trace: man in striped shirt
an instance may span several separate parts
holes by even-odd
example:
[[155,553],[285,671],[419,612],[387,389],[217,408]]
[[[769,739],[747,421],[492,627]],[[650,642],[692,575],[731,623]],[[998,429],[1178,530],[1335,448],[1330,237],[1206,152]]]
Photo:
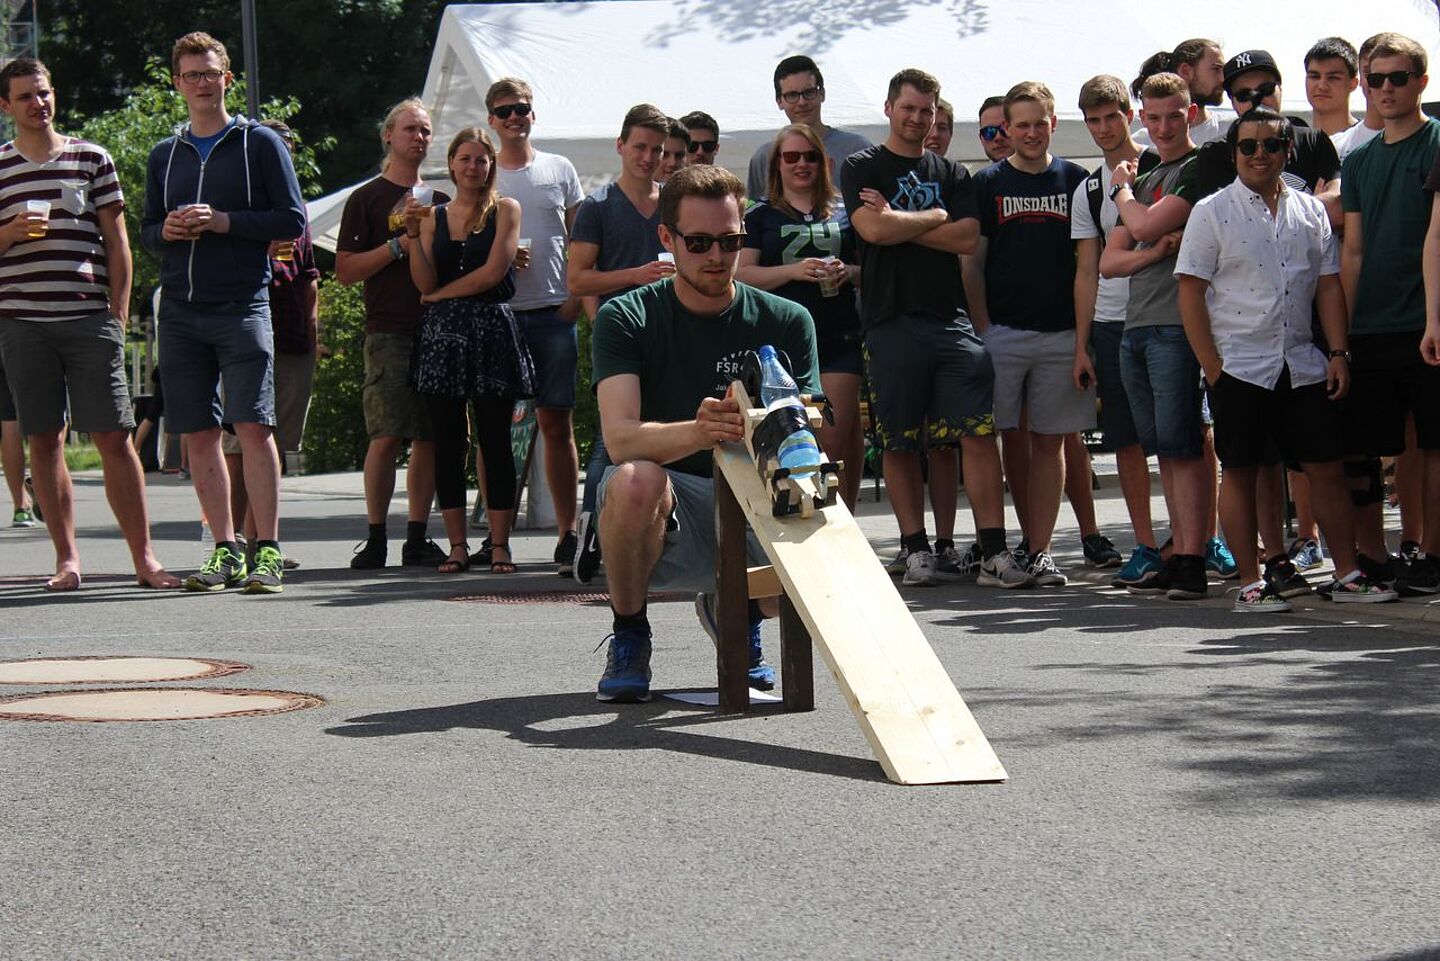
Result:
[[17,58],[0,69],[0,108],[14,120],[16,138],[0,147],[0,354],[17,406],[21,428],[30,443],[35,492],[57,553],[56,573],[45,585],[54,592],[78,589],[81,571],[75,535],[71,480],[62,454],[69,415],[69,427],[90,434],[102,458],[107,496],[131,552],[140,587],[178,587],[179,581],[162,569],[151,548],[142,468],[128,437],[134,422],[125,375],[123,348],[131,285],[130,251],[123,216],[123,197],[111,157],[97,145],[63,136],[54,129],[55,100],[48,69],[34,58]]

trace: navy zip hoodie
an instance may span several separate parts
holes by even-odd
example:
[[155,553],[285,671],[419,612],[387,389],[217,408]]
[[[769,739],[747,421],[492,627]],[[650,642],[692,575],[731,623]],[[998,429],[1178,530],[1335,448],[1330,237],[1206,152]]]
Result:
[[[299,238],[305,227],[305,209],[289,152],[280,137],[270,128],[236,116],[204,161],[189,137],[189,124],[177,127],[174,135],[158,144],[149,155],[141,243],[161,259],[161,283],[167,295],[193,302],[255,301],[267,299],[271,273],[267,247],[271,241]],[[162,226],[168,212],[191,203],[204,203],[230,216],[229,233],[205,232],[195,241],[167,241],[162,238]]]

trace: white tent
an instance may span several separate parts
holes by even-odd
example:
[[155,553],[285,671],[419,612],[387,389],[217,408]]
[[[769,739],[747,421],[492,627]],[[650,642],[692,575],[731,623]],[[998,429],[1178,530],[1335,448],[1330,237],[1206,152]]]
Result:
[[[450,5],[444,11],[422,96],[431,107],[436,143],[430,159],[436,176],[443,176],[443,147],[461,126],[485,123],[484,92],[500,76],[522,76],[535,90],[537,145],[570,157],[587,184],[610,178],[618,168],[614,142],[626,109],[639,102],[653,102],[675,117],[698,108],[716,117],[723,131],[719,161],[743,176],[751,152],[785,122],[772,93],[773,66],[795,52],[813,56],[825,74],[825,121],[882,140],[886,133],[883,104],[890,75],[913,65],[935,74],[959,114],[952,158],[980,160],[974,117],[979,101],[1025,79],[1043,80],[1054,92],[1061,121],[1055,150],[1079,158],[1095,153],[1075,106],[1080,84],[1097,73],[1113,73],[1128,82],[1146,56],[1193,36],[1213,37],[1229,52],[1258,47],[1271,51],[1285,75],[1284,105],[1288,113],[1305,113],[1302,57],[1314,39],[1335,34],[1357,42],[1379,30],[1399,30],[1434,52],[1440,33],[1432,0],[1274,0],[1265,4],[1247,0],[1075,0],[1067,5],[1046,0],[713,0],[592,0],[581,2]],[[310,203],[311,221],[319,244],[332,248],[345,191]]]

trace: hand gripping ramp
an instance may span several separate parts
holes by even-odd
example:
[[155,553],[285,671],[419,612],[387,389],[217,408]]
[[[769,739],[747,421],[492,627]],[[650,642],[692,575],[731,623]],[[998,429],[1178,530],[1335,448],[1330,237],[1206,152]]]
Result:
[[[721,639],[719,661],[722,705],[726,705],[727,685],[733,710],[747,703],[742,659],[746,589],[744,529],[748,522],[770,560],[783,590],[781,619],[784,650],[782,664],[787,707],[809,709],[808,643],[802,656],[797,650],[807,632],[832,672],[889,780],[905,784],[1004,781],[1007,773],[843,501],[802,514],[774,517],[772,496],[744,444],[730,442],[715,449]],[[792,703],[792,680],[802,686],[798,701]]]

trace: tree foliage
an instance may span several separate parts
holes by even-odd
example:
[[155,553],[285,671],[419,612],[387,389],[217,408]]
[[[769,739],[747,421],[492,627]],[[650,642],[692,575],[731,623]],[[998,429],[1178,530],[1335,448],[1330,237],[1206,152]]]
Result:
[[[130,236],[135,273],[130,314],[137,319],[149,316],[151,297],[158,282],[159,262],[139,245],[140,218],[144,208],[147,159],[152,149],[188,119],[184,100],[171,83],[169,65],[153,58],[148,65],[148,78],[134,88],[118,108],[92,117],[78,128],[77,135],[102,146],[112,155],[126,200],[126,225]],[[295,166],[304,192],[311,197],[319,194],[321,190],[314,146],[302,139],[296,139]],[[300,104],[293,98],[270,99],[262,104],[262,118],[289,121],[300,111]],[[245,93],[243,83],[237,83],[227,92],[227,107],[232,114],[244,113]],[[324,150],[328,141],[317,145]]]

